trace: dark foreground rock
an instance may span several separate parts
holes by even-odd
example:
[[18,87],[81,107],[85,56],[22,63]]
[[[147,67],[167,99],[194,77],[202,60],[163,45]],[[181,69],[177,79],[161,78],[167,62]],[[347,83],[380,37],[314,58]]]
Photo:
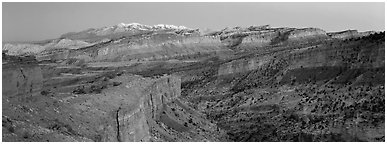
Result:
[[177,98],[180,96],[180,78],[175,76],[167,76],[155,79],[148,78],[132,75],[123,75],[112,79],[123,84],[105,89],[100,94],[76,94],[62,98],[54,97],[52,93],[34,96],[30,101],[20,101],[20,99],[12,97],[5,99],[3,94],[3,141],[192,141],[217,141],[222,140],[221,132],[211,123],[202,118]]

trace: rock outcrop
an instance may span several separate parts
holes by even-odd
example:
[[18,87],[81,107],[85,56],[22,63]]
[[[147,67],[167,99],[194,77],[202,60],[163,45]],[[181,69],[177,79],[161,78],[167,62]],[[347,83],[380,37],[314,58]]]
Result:
[[345,30],[345,31],[330,33],[328,33],[329,36],[333,38],[341,39],[345,39],[356,38],[370,35],[376,33],[375,31],[358,32],[357,30]]
[[64,60],[73,58],[76,59],[82,59],[86,61],[92,61],[96,62],[105,61],[139,61],[162,60],[170,59],[198,54],[212,53],[224,50],[218,38],[212,37],[186,36],[180,36],[174,33],[163,33],[159,34],[154,34],[144,35],[137,37],[125,37],[98,44],[80,49],[60,52],[51,51],[40,55],[37,59]]
[[10,55],[27,55],[31,54],[33,55],[38,54],[46,49],[42,46],[41,45],[27,44],[5,44],[2,49],[3,51],[7,51],[7,54]]
[[[334,39],[326,41],[322,39],[313,43],[287,44],[254,51],[249,51],[237,58],[223,63],[219,62],[219,68],[208,63],[209,67],[218,71],[201,78],[187,81],[182,85],[183,95],[193,106],[206,114],[208,118],[218,122],[218,126],[227,130],[229,138],[235,141],[384,141],[384,104],[384,37],[384,33],[379,33],[360,38],[344,40]],[[208,72],[207,68],[203,68],[195,73],[198,75]],[[371,115],[375,117],[363,117],[364,115]]]
[[13,97],[17,96],[19,97],[26,98],[27,96],[31,96],[42,89],[43,83],[42,71],[36,61],[33,57],[28,57],[26,58],[22,57],[18,57],[3,55],[2,76],[2,91],[3,99],[9,97]]
[[238,49],[253,49],[266,46],[280,44],[284,42],[291,42],[296,43],[302,41],[308,41],[316,39],[327,39],[328,37],[325,31],[315,28],[304,28],[300,29],[292,28],[271,28],[268,26],[257,27],[253,28],[252,27],[245,29],[239,28],[235,28],[231,30],[224,30],[215,34],[220,35],[220,39],[225,46]]
[[[258,54],[249,56],[244,58],[231,61],[220,66],[218,73],[220,75],[245,72],[257,69],[261,67],[275,64],[279,57],[285,60],[289,65],[288,69],[306,68],[310,67],[333,66],[345,67],[360,68],[375,68],[382,67],[384,56],[383,57],[384,49],[384,45],[380,45],[382,34],[375,34],[374,36],[356,40],[344,43],[340,41],[333,41],[329,43],[324,43],[324,38],[314,43],[304,44],[292,44],[293,49],[288,48],[283,51],[273,55],[262,55]],[[372,47],[373,49],[369,49],[366,47]],[[287,44],[284,48],[288,47]],[[361,43],[365,43],[362,46]]]
[[3,140],[10,141],[120,141],[185,141],[189,141],[193,139],[196,141],[218,141],[221,137],[221,132],[214,125],[207,121],[178,99],[181,92],[181,81],[179,77],[175,76],[166,76],[154,79],[131,75],[123,75],[113,79],[113,87],[105,89],[99,93],[91,93],[71,95],[59,99],[52,97],[55,93],[43,92],[32,101],[27,102],[23,101],[19,101],[15,98],[9,98],[5,101],[3,95],[3,121],[8,122],[3,127]]
[[302,29],[296,29],[292,31],[289,32],[289,39],[301,39],[306,38],[321,37],[325,37],[327,36],[325,31],[321,29],[315,28],[304,28]]
[[96,44],[94,43],[89,43],[79,40],[59,39],[57,40],[53,40],[42,45],[40,44],[32,44],[34,43],[28,44],[10,44],[8,43],[3,46],[2,50],[7,52],[8,55],[33,55],[38,56],[43,52],[58,49],[78,49],[84,47],[90,46]]

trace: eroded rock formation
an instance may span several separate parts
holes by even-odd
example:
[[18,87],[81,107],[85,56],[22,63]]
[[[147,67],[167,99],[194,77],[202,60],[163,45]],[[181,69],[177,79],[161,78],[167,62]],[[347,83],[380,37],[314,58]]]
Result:
[[33,57],[18,57],[3,55],[3,59],[2,76],[3,80],[2,91],[3,98],[8,97],[12,97],[16,96],[21,97],[25,97],[35,95],[35,93],[41,90],[43,85],[43,80],[42,71]]
[[[7,98],[8,103],[3,105],[3,121],[7,121],[6,128],[9,130],[3,130],[3,139],[7,141],[105,141],[188,141],[194,139],[197,141],[218,141],[220,137],[214,125],[208,122],[195,113],[179,100],[181,82],[179,77],[175,76],[166,76],[154,79],[131,75],[124,75],[111,79],[118,84],[110,88],[105,89],[99,93],[77,94],[59,99],[52,97],[55,93],[51,93],[47,92],[35,97],[34,101],[20,101],[16,98]],[[206,132],[207,134],[192,133],[198,127],[206,129],[198,131],[201,133]],[[23,115],[24,112],[29,112],[29,116]],[[203,125],[209,125],[205,128]]]
[[347,30],[345,31],[330,33],[327,34],[329,35],[333,38],[344,39],[356,38],[364,36],[366,36],[376,33],[375,31],[358,32],[357,30]]

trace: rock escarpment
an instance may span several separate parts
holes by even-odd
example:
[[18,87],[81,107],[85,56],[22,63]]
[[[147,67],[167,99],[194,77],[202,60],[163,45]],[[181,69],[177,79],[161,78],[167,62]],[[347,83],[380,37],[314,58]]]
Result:
[[136,35],[127,35],[107,40],[101,41],[97,44],[91,46],[87,46],[79,49],[55,49],[43,51],[41,54],[37,55],[39,60],[65,60],[72,59],[83,60],[89,62],[99,62],[103,61],[108,62],[131,61],[137,62],[138,61],[146,61],[172,59],[192,55],[214,53],[220,51],[225,51],[222,47],[218,38],[212,37],[203,37],[190,35],[186,36],[173,32],[149,32]]
[[45,50],[45,48],[43,46],[31,44],[5,44],[2,48],[3,51],[7,51],[7,54],[10,55],[24,55],[33,54],[37,54]]
[[65,38],[73,40],[81,40],[89,42],[96,42],[106,38],[111,39],[116,39],[122,37],[122,36],[135,35],[151,32],[172,32],[181,35],[194,35],[198,34],[198,29],[194,29],[188,28],[184,26],[178,26],[162,24],[154,25],[155,26],[144,25],[137,23],[131,23],[129,24],[122,23],[108,27],[96,28],[91,28],[83,31],[77,32],[72,32],[61,35],[60,38]]
[[24,57],[8,56],[3,54],[2,77],[2,91],[3,99],[7,97],[12,97],[16,96],[21,97],[25,97],[35,95],[35,93],[41,90],[43,85],[43,80],[42,71],[33,57]]
[[236,27],[232,29],[225,29],[221,31],[208,34],[214,36],[219,36],[222,43],[227,47],[235,49],[252,49],[265,46],[274,45],[286,42],[290,43],[293,42],[303,42],[318,39],[327,39],[328,37],[325,31],[315,28],[303,28],[299,29],[295,28],[272,28],[267,25],[265,26],[244,28]]
[[[195,108],[206,113],[207,118],[218,122],[218,126],[226,130],[229,137],[235,141],[384,141],[384,101],[384,42],[385,36],[383,32],[356,39],[348,40],[335,39],[328,41],[318,41],[311,43],[295,45],[285,44],[240,54],[241,56],[225,63],[219,62],[219,69],[213,65],[211,68],[218,71],[211,73],[199,80],[187,81],[182,85],[183,95],[191,104]],[[203,68],[198,73],[208,71]]]
[[[289,70],[293,69],[315,67],[332,66],[358,68],[376,68],[383,67],[384,61],[384,46],[382,43],[382,33],[377,34],[372,34],[362,39],[356,39],[346,40],[343,42],[339,40],[334,40],[326,41],[322,39],[321,40],[307,43],[289,44],[280,45],[275,48],[257,50],[261,53],[246,56],[242,58],[231,61],[220,66],[218,73],[220,75],[235,73],[246,72],[253,70],[260,69],[258,68],[266,69],[264,63],[267,66],[271,64],[277,65],[279,58],[286,62]],[[268,51],[279,51],[276,53],[272,53],[268,55]]]
[[377,33],[374,31],[359,32],[356,30],[348,30],[344,31],[331,33],[328,33],[329,36],[333,38],[342,39],[358,38],[359,37],[366,36]]
[[[70,57],[78,58],[87,57],[86,61],[87,60],[92,61],[145,61],[166,59],[170,59],[182,56],[189,55],[193,55],[199,53],[206,53],[218,51],[222,50],[219,44],[217,39],[210,38],[194,37],[181,37],[174,34],[158,34],[147,39],[131,40],[128,38],[122,40],[116,43],[112,42],[109,46],[98,48],[91,47],[82,51],[77,51],[71,52]],[[126,44],[124,41],[132,41]]]
[[132,75],[123,75],[110,80],[115,82],[111,88],[106,88],[99,93],[73,94],[62,97],[55,96],[61,94],[53,92],[43,92],[32,101],[27,102],[23,101],[18,101],[17,98],[10,98],[5,101],[3,96],[3,124],[3,140],[10,141],[188,141],[192,140],[199,141],[219,141],[221,132],[214,125],[207,121],[178,99],[180,95],[180,78],[175,76],[167,76],[155,79],[148,78]]
[[55,39],[57,40],[52,40],[48,42],[41,44],[28,43],[24,44],[13,44],[7,43],[3,46],[2,50],[7,52],[8,55],[33,55],[38,56],[43,52],[59,49],[76,49],[89,46],[96,44],[97,43],[88,43],[84,41],[79,40],[61,39]]

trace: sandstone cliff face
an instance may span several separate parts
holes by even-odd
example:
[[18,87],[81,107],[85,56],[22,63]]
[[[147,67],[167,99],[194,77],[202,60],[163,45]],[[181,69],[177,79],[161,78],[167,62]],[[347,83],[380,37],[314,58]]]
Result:
[[[269,55],[254,55],[226,63],[220,66],[218,71],[218,75],[247,72],[253,70],[269,66],[271,64],[277,64],[276,60],[279,58],[284,59],[287,63],[289,70],[293,69],[313,67],[335,66],[357,68],[375,68],[382,67],[384,56],[384,45],[382,45],[379,38],[374,42],[372,36],[364,39],[354,40],[342,42],[338,40],[325,43],[322,38],[315,43],[295,44],[292,49],[286,48],[278,48],[280,52]],[[318,34],[324,35],[322,32]],[[245,46],[243,44],[239,47]]]
[[217,129],[215,125],[207,121],[177,98],[181,95],[181,81],[179,76],[166,76],[159,78],[145,78],[133,75],[123,75],[113,79],[115,86],[105,89],[100,93],[95,94],[91,93],[86,94],[70,95],[63,97],[53,95],[64,95],[57,93],[43,93],[37,96],[31,101],[20,101],[16,98],[9,98],[3,101],[3,121],[7,121],[7,125],[3,125],[3,140],[10,141],[108,141],[124,141],[128,142],[143,141],[218,141],[223,133]]
[[[146,89],[145,91],[144,89],[146,99],[145,99],[144,103],[147,107],[147,114],[152,118],[159,118],[164,106],[170,103],[174,100],[179,96],[181,95],[181,79],[177,77],[170,77],[165,79],[161,79],[158,83],[153,84]],[[163,84],[158,84],[161,83]]]
[[33,54],[37,54],[45,50],[45,48],[43,46],[31,44],[5,44],[2,49],[3,51],[7,51],[7,54],[10,55],[24,55]]
[[289,35],[289,39],[299,39],[306,38],[321,37],[325,37],[327,36],[325,31],[321,29],[315,28],[305,28],[303,29],[298,29],[291,31]]
[[[121,101],[120,107],[118,107],[117,114],[117,141],[138,141],[150,141],[153,139],[151,131],[152,127],[156,122],[160,120],[160,116],[163,109],[165,109],[166,105],[174,100],[179,96],[181,91],[180,88],[180,78],[170,76],[172,77],[164,77],[157,80],[152,80],[140,91],[136,97],[131,97],[130,100],[125,101]],[[137,83],[132,83],[129,85],[124,86],[126,87],[137,87],[142,85]]]
[[260,47],[270,45],[270,44],[274,38],[278,36],[278,34],[276,32],[272,31],[264,31],[261,33],[253,33],[244,38],[240,46],[241,47]]
[[57,43],[53,43],[53,44],[48,46],[48,45],[45,46],[51,49],[78,49],[80,48],[90,46],[95,44],[93,43],[89,43],[84,41],[78,40],[62,39],[58,42]]
[[234,47],[244,49],[255,48],[278,44],[284,42],[296,42],[308,40],[319,39],[326,39],[328,38],[325,31],[315,28],[305,28],[301,29],[291,28],[270,28],[266,27],[263,29],[254,29],[235,31],[230,32],[221,36],[221,40],[224,45],[228,47]]
[[356,30],[348,30],[344,31],[331,33],[328,33],[329,36],[333,38],[342,39],[359,38],[357,37],[367,36],[375,33],[377,32],[371,31],[363,32],[359,32]]
[[16,57],[14,60],[7,60],[3,58],[7,56],[3,55],[2,82],[3,83],[2,88],[2,92],[3,98],[17,96],[24,97],[34,95],[36,94],[33,94],[41,90],[43,83],[42,69],[38,66],[34,60],[29,61],[20,63]]
[[[195,108],[206,113],[208,118],[218,122],[218,126],[229,131],[228,136],[235,141],[384,141],[384,91],[384,32],[357,39],[348,40],[334,39],[298,44],[285,44],[239,54],[243,55],[226,63],[219,63],[219,69],[215,66],[208,66],[217,71],[200,79],[188,80],[182,85],[183,95]],[[369,114],[375,116],[371,118],[360,116]],[[195,74],[202,72],[207,72],[207,69],[203,68]]]
[[88,43],[80,40],[60,39],[56,39],[58,40],[53,40],[47,43],[41,45],[39,44],[5,44],[2,49],[3,51],[7,51],[8,56],[9,55],[37,55],[35,56],[41,55],[42,52],[49,51],[53,49],[76,49],[89,46],[96,44],[97,43]]
[[145,96],[146,96],[145,105],[145,114],[148,118],[147,123],[152,134],[151,141],[226,141],[225,133],[217,128],[215,124],[211,123],[203,118],[202,115],[197,112],[186,104],[179,98],[181,95],[181,81],[180,76],[174,76],[167,79],[161,79],[159,82],[163,84],[153,84],[144,91],[146,91]]
[[219,67],[218,72],[218,76],[236,73],[240,73],[247,72],[252,70],[256,70],[261,67],[270,62],[271,58],[272,59],[274,58],[270,56],[265,56],[263,57],[256,57],[252,58],[235,60],[224,64]]
[[357,30],[348,30],[346,31],[338,32],[336,33],[332,33],[330,34],[332,38],[337,38],[342,39],[351,38],[358,34]]
[[2,88],[3,92],[2,91],[3,96],[28,95],[31,94],[31,95],[35,92],[39,91],[42,87],[42,82],[43,80],[41,70],[38,66],[35,67],[23,66],[20,67],[11,68],[7,69],[3,69],[3,81],[2,79],[3,84]]
[[59,60],[64,60],[69,58],[69,56],[70,50],[66,49],[57,49],[53,50],[50,50],[44,51],[41,53],[37,55],[37,60],[41,61],[44,60],[54,60],[52,61]]
[[198,54],[199,53],[207,53],[219,51],[222,51],[222,48],[219,39],[212,37],[194,37],[190,36],[186,37],[178,36],[174,34],[156,34],[148,37],[134,38],[131,37],[115,40],[100,46],[96,45],[96,46],[85,49],[79,50],[75,50],[70,52],[69,58],[85,59],[87,61],[129,61],[133,60],[138,61],[146,61],[151,60],[170,59],[175,58],[181,56]]
[[[70,137],[76,141],[150,141],[150,134],[147,121],[154,120],[146,116],[146,112],[151,109],[150,105],[144,105],[147,99],[146,90],[150,85],[163,86],[168,89],[158,89],[158,92],[170,91],[170,88],[176,88],[172,85],[179,85],[178,81],[171,81],[171,83],[163,83],[163,81],[142,78],[138,76],[123,76],[118,80],[124,84],[107,90],[100,94],[88,94],[77,97],[70,97],[59,100],[47,98],[39,98],[32,102],[21,102],[24,106],[36,111],[30,114],[34,117],[25,117],[29,121],[35,121],[35,127],[39,127],[45,131],[37,129],[23,129],[24,133],[28,133],[32,135],[38,133],[43,133],[39,136],[30,138],[30,140],[36,141],[45,141],[44,139],[51,141],[68,141],[68,138],[62,139],[54,138],[65,136]],[[22,111],[15,111],[16,115],[10,111],[3,108],[3,116],[7,116],[10,121],[14,121],[12,127],[16,129],[24,127],[23,125],[14,125],[16,123],[25,121],[16,118],[17,115],[22,115]],[[9,99],[7,103],[3,104],[3,107],[9,105],[17,105],[16,99]],[[160,105],[156,105],[152,108],[161,109]],[[41,105],[38,103],[47,103],[48,105]],[[55,135],[55,137],[45,137],[49,135]],[[41,118],[40,120],[32,118],[37,117]],[[169,78],[161,78],[164,79],[171,79]]]

